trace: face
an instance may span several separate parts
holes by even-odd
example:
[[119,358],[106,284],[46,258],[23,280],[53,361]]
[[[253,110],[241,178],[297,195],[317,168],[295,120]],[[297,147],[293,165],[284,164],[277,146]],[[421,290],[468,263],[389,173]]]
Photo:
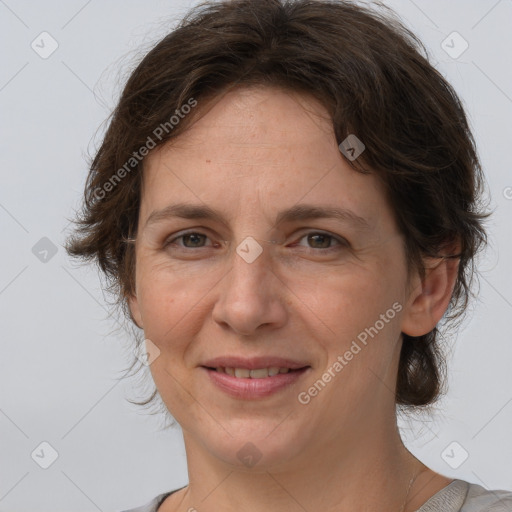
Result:
[[[410,305],[403,240],[376,175],[363,175],[353,170],[339,150],[327,111],[312,98],[272,88],[246,88],[232,91],[216,100],[207,113],[178,138],[150,154],[146,160],[136,248],[136,291],[129,301],[133,317],[144,330],[144,334],[160,351],[150,368],[161,398],[183,429],[186,443],[223,462],[242,467],[244,450],[257,454],[259,468],[306,462],[326,448],[344,450],[358,437],[394,418],[394,390],[404,315]],[[268,372],[248,371],[274,367]]]

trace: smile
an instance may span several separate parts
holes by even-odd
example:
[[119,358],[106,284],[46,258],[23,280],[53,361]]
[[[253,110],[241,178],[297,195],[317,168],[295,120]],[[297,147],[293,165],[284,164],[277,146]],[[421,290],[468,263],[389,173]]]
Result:
[[255,369],[250,370],[245,368],[218,367],[214,369],[220,373],[224,373],[233,376],[237,378],[249,378],[258,379],[270,377],[280,374],[285,374],[292,370],[290,368],[282,367],[274,367]]
[[212,368],[210,367],[201,367],[201,370],[206,372],[210,382],[214,387],[230,397],[245,400],[253,400],[266,398],[284,391],[288,389],[305,375],[312,368],[308,366],[296,369],[274,367],[249,369],[245,368],[221,367]]

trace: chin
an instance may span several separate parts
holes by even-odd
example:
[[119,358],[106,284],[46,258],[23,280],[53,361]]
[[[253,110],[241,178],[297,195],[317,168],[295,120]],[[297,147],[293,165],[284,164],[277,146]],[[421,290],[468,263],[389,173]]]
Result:
[[303,452],[303,444],[299,441],[297,433],[293,433],[288,429],[283,429],[278,434],[275,423],[261,423],[256,427],[253,420],[251,425],[246,424],[245,429],[233,430],[226,425],[226,429],[231,435],[225,432],[222,437],[211,437],[212,430],[202,438],[202,443],[212,455],[237,471],[258,472],[268,471],[292,460]]

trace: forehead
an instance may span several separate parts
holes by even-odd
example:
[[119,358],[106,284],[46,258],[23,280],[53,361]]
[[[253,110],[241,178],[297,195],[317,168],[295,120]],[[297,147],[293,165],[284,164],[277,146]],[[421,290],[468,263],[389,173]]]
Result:
[[291,207],[302,199],[309,203],[336,205],[355,210],[358,215],[373,218],[377,221],[386,205],[382,185],[375,175],[364,175],[351,168],[339,151],[330,117],[326,109],[313,97],[290,91],[266,87],[252,87],[233,90],[198,107],[204,108],[199,117],[185,132],[150,154],[144,166],[144,180],[143,207],[146,217],[150,212],[145,202],[161,208],[179,198],[187,197],[194,201],[214,202],[214,207],[221,207],[255,205],[257,197],[258,207],[270,208],[275,205]]
[[[240,157],[244,166],[250,163],[255,165],[266,161],[272,163],[279,152],[282,157],[285,151],[298,153],[301,148],[321,145],[326,146],[335,142],[330,116],[323,106],[312,97],[292,91],[271,87],[252,86],[231,90],[208,100],[200,102],[194,113],[199,113],[198,119],[194,121],[185,133],[167,143],[163,149],[175,148],[177,152],[186,152],[188,148],[196,155],[199,145],[217,157],[217,161],[228,161],[232,164]],[[257,158],[254,162],[246,162],[249,156]]]
[[[269,86],[252,86],[250,87],[239,87],[228,91],[210,100],[207,106],[210,115],[204,117],[202,123],[198,123],[196,127],[200,130],[209,127],[218,128],[222,127],[231,132],[232,136],[237,139],[244,134],[238,128],[243,128],[245,132],[250,127],[254,136],[273,142],[273,137],[277,132],[284,139],[301,139],[313,134],[312,128],[321,129],[324,135],[330,135],[332,122],[329,114],[323,105],[311,95],[292,90]],[[286,124],[286,130],[278,128],[284,120],[300,121],[301,125]]]

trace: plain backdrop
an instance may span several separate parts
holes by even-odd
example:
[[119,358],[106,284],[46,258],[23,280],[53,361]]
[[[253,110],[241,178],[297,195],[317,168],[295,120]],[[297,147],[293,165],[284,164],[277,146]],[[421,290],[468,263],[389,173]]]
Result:
[[[131,338],[108,313],[109,307],[95,266],[76,267],[61,248],[69,229],[68,220],[80,201],[87,172],[86,155],[94,152],[122,85],[135,63],[195,2],[150,0],[100,0],[46,1],[0,0],[0,32],[2,40],[0,75],[1,132],[0,241],[0,313],[1,317],[0,398],[0,512],[53,512],[118,511],[145,503],[157,494],[183,486],[188,482],[180,427],[162,430],[162,419],[127,402],[145,395],[139,378],[120,379],[130,362]],[[512,2],[508,0],[395,0],[387,2],[428,47],[433,64],[447,77],[462,98],[475,135],[495,213],[489,224],[491,243],[481,263],[480,293],[458,336],[449,339],[449,392],[431,416],[399,419],[406,445],[419,459],[438,472],[493,488],[512,489],[512,348],[509,321],[512,317],[511,228],[512,200],[511,147],[512,135]],[[40,467],[59,455],[47,469]]]

